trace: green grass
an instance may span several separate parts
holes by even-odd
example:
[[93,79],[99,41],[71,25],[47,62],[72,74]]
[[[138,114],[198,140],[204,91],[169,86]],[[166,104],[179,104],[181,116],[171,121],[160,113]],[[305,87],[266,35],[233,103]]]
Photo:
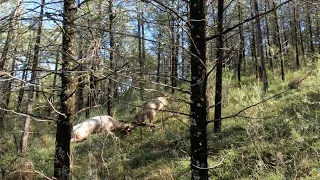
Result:
[[[287,70],[286,81],[282,83],[280,75],[277,69],[272,73],[268,71],[269,90],[266,94],[262,93],[261,83],[256,80],[254,75],[242,77],[242,88],[237,87],[235,74],[226,70],[224,73],[223,116],[229,116],[234,114],[246,107],[259,102],[288,88],[288,84],[295,80],[304,78],[312,68],[317,67],[297,88],[288,91],[266,102],[253,107],[243,112],[237,117],[223,120],[221,133],[213,134],[213,123],[208,125],[208,138],[209,166],[220,165],[209,170],[210,179],[266,179],[270,180],[287,179],[320,179],[320,117],[320,67],[315,65],[304,67],[299,70]],[[72,151],[74,159],[73,166],[73,179],[190,179],[189,153],[190,141],[189,143],[188,117],[163,113],[163,127],[161,123],[162,114],[158,113],[157,129],[151,132],[149,128],[137,128],[131,134],[124,136],[118,135],[119,139],[115,139],[110,136],[102,135],[94,135],[84,142],[72,145]],[[55,126],[51,124],[33,122],[32,129],[40,133],[31,135],[29,142],[28,152],[26,156],[32,163],[36,170],[48,176],[53,176],[54,138]],[[142,103],[138,100],[138,93],[134,91],[119,97],[120,101],[116,103],[115,117],[130,123],[138,109],[132,107],[131,104],[137,105]],[[11,161],[18,156],[12,135],[8,133],[1,138],[0,153],[0,166],[4,168],[9,166]],[[181,112],[188,113],[189,107],[180,101],[171,101],[169,109]],[[214,105],[214,76],[210,75],[209,82],[208,97],[210,101],[210,105]],[[181,93],[175,93],[177,98],[188,100],[188,96]],[[211,108],[209,120],[213,118],[213,112]],[[21,127],[17,125],[11,127],[17,130]],[[105,113],[102,109],[101,114]]]

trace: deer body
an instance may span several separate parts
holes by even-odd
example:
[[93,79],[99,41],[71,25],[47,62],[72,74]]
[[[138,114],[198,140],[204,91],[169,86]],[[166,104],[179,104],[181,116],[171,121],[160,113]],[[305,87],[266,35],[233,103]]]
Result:
[[126,133],[131,131],[132,127],[131,125],[120,122],[114,119],[110,116],[95,116],[80,123],[74,126],[72,131],[71,138],[71,142],[81,142],[87,139],[91,134],[96,133],[104,133],[109,135],[113,135],[113,132],[119,132]]
[[150,122],[150,126],[153,126],[154,121],[157,111],[162,110],[168,103],[165,97],[158,97],[156,100],[146,103],[143,107],[135,117],[133,124],[136,125],[145,126],[146,124],[145,122],[148,118]]

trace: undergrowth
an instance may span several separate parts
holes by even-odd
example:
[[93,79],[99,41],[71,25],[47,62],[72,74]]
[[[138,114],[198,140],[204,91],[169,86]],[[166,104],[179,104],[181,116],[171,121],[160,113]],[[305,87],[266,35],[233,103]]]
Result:
[[[222,131],[218,134],[213,133],[213,123],[208,124],[208,161],[210,167],[209,171],[210,179],[320,179],[320,141],[319,137],[320,123],[320,84],[318,79],[320,75],[320,68],[315,69],[309,76],[304,78],[315,66],[311,66],[297,70],[287,71],[286,81],[282,82],[278,71],[268,72],[269,82],[269,91],[263,95],[261,84],[254,76],[243,76],[241,87],[239,87],[234,73],[227,70],[224,72],[223,97],[223,117],[234,115],[245,108],[262,101],[279,93],[284,92],[265,102],[252,107],[242,112],[238,116],[222,120]],[[136,128],[131,134],[114,137],[103,135],[94,135],[82,143],[72,144],[73,170],[73,179],[190,179],[189,149],[190,145],[189,140],[188,117],[176,113],[160,112],[157,115],[157,128],[153,130],[146,127]],[[33,163],[33,168],[45,175],[52,177],[55,139],[55,125],[41,122],[33,122],[31,130],[38,132],[30,135],[28,153],[24,156]],[[18,145],[15,141],[20,133],[7,132],[1,139],[0,152],[0,166],[5,174],[12,166],[21,167],[13,163],[19,155],[17,149]],[[115,117],[126,122],[132,122],[134,115],[139,109],[134,106],[140,104],[138,92],[133,92],[119,96],[114,112]],[[183,100],[188,101],[188,96],[178,92],[171,100],[168,110],[184,113],[188,113],[189,107]],[[210,106],[214,104],[214,77],[209,76],[208,97]],[[305,78],[299,85],[289,89],[289,83]],[[105,110],[101,109],[92,115],[105,114]],[[210,109],[210,116],[208,120],[213,120],[213,109]],[[79,116],[76,122],[82,121],[85,117]],[[19,124],[11,129],[14,130],[20,129]],[[151,98],[152,94],[147,94],[146,99]]]

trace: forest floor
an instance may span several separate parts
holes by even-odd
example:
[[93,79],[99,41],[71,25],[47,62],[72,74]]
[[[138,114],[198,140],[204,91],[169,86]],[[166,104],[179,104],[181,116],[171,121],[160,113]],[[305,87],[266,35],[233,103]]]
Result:
[[[225,71],[223,89],[223,117],[232,116],[235,117],[222,120],[222,131],[217,134],[213,134],[213,124],[209,122],[208,129],[209,174],[211,179],[320,179],[320,80],[320,66],[310,65],[298,70],[287,70],[285,82],[281,81],[280,71],[268,72],[269,89],[266,94],[262,94],[262,84],[253,76],[243,76],[241,89],[238,87],[234,72]],[[80,179],[190,179],[189,134],[189,124],[188,117],[167,112],[158,112],[157,117],[157,127],[153,131],[146,127],[138,127],[131,133],[127,135],[120,135],[116,138],[104,135],[94,135],[83,143],[72,144],[73,168],[73,179]],[[28,151],[25,157],[37,172],[49,177],[53,175],[53,165],[55,138],[55,124],[46,122],[33,122],[28,147]],[[0,152],[0,166],[4,175],[10,174],[10,169],[29,168],[20,166],[15,160],[20,157],[17,152],[19,129],[21,125],[21,117],[13,115],[9,127],[12,131],[6,133],[1,137]],[[133,108],[132,104],[138,105],[140,101],[130,101],[136,94],[127,94],[120,96],[116,106],[115,117],[128,122],[132,122],[135,113],[138,109]],[[189,109],[187,104],[177,101],[171,100],[167,110],[188,113]],[[210,105],[213,105],[214,95],[214,79],[208,86],[208,96]],[[177,93],[173,96],[178,98],[188,100],[188,95]],[[104,114],[106,111],[101,111],[92,115]],[[210,109],[210,118],[213,118],[213,111]],[[76,122],[85,118],[79,117]],[[127,101],[132,103],[122,103]]]

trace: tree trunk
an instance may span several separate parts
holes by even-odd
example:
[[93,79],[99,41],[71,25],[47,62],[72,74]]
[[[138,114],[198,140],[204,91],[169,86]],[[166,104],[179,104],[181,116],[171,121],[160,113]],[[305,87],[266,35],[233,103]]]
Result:
[[[269,20],[269,16],[266,16],[265,19],[266,35],[267,40],[266,55],[267,59],[269,59],[270,66],[269,66],[271,71],[273,71],[274,68],[272,55],[271,52],[271,47],[270,34],[269,30],[270,31],[269,25],[270,21]],[[266,0],[265,3],[265,11],[268,11],[266,10],[270,9],[270,7],[269,0]]]
[[[276,26],[276,28],[277,42],[279,50],[279,54],[281,70],[281,76],[283,81],[285,81],[285,77],[284,64],[283,51],[281,37],[281,33],[279,24],[278,19],[277,10],[274,11],[274,15]],[[273,0],[273,7],[276,7],[276,3],[275,0]]]
[[[308,24],[308,28],[310,37],[310,49],[311,47],[312,56],[314,55],[315,51],[314,45],[313,43],[313,39],[312,24],[311,15],[309,12],[307,15]],[[314,61],[314,58],[312,58],[312,61]]]
[[[175,23],[174,16],[171,16],[170,27],[171,31],[170,35],[171,33],[171,87],[172,85],[171,91],[172,95],[175,91],[175,88],[177,85],[178,65],[178,56],[179,36],[179,32],[178,28],[179,27],[175,28]],[[174,1],[172,1],[172,5],[174,8]],[[178,13],[178,10],[177,11]]]
[[[262,34],[260,22],[260,17],[256,18],[256,29],[257,33],[256,38],[258,52],[260,59],[260,64],[262,79],[261,77],[263,84],[263,89],[264,93],[266,93],[268,88],[268,83],[266,71],[265,64],[265,59],[263,51],[263,47]],[[259,14],[259,10],[257,0],[253,0],[254,5],[255,15],[258,16]]]
[[[78,78],[78,84],[77,101],[77,111],[81,110],[84,106],[84,97],[85,81],[84,83],[85,79],[84,77],[80,77],[82,78]],[[83,43],[83,38],[80,34],[79,54],[79,60],[82,60],[84,56],[83,55],[83,49],[81,44]],[[79,71],[84,71],[84,66],[83,64],[79,64]]]
[[75,25],[74,23],[76,11],[75,4],[75,0],[64,0],[63,24],[62,47],[62,68],[60,76],[61,78],[61,91],[60,100],[61,106],[59,118],[57,121],[56,142],[55,154],[54,165],[54,177],[58,179],[70,179],[70,141],[71,137],[72,125],[74,118],[75,97],[76,85],[76,81],[74,77],[74,62],[75,60],[74,55],[75,49],[74,45],[75,37]]
[[[37,72],[36,70],[38,66],[39,60],[40,46],[42,30],[42,26],[44,10],[45,0],[41,0],[41,6],[39,18],[36,40],[34,50],[33,60],[32,64],[32,68],[30,84],[28,95],[27,104],[27,114],[32,114],[33,108],[33,100],[34,96],[35,84],[37,81]],[[25,153],[27,148],[27,142],[29,134],[30,124],[31,120],[31,116],[27,115],[25,119],[24,119],[21,137],[20,144],[20,149],[21,153]]]
[[[181,75],[184,79],[186,74],[185,71],[185,61],[184,52],[184,48],[182,48],[181,55]],[[184,30],[182,30],[181,35],[181,47],[184,47],[185,38],[184,34]]]
[[[251,28],[251,44],[250,42],[251,48],[250,46],[251,50],[251,55],[254,61],[255,65],[255,71],[256,79],[260,78],[259,77],[258,69],[259,69],[257,57],[256,44],[255,26],[254,23],[252,23]],[[250,15],[253,16],[253,14]]]
[[[204,180],[208,179],[208,169],[206,169],[208,165],[207,160],[207,132],[206,134],[208,112],[206,90],[207,77],[206,70],[206,43],[205,38],[206,32],[205,9],[204,7],[205,5],[204,1],[200,0],[191,0],[190,3],[190,22],[191,34],[192,42],[190,46],[191,58],[191,103],[190,107],[191,113],[190,121],[191,149],[191,179],[196,180]],[[223,0],[219,0],[220,8],[223,7]]]
[[320,24],[319,19],[320,17],[317,17],[316,22],[316,26],[317,24],[316,29],[317,35],[318,49],[320,55],[320,42],[319,44],[320,38]]
[[22,75],[21,79],[23,80],[25,80],[21,82],[19,86],[20,87],[17,99],[16,106],[15,110],[18,112],[20,112],[22,102],[24,94],[24,87],[25,83],[23,82],[26,81],[27,75],[27,71],[26,69],[29,62],[28,58],[27,61],[25,65],[23,67]]
[[[52,95],[50,95],[49,100],[51,100],[51,101],[54,107],[55,105],[55,98],[56,94],[55,94],[57,90],[57,76],[58,72],[59,58],[60,52],[61,51],[57,50],[56,55],[55,67],[54,71],[54,75],[52,85]],[[50,106],[48,106],[48,117],[50,117],[51,113],[52,110]]]
[[139,71],[140,75],[139,85],[140,93],[140,98],[142,102],[144,99],[143,87],[144,75],[144,65],[145,67],[143,56],[142,41],[145,41],[142,38],[142,27],[144,26],[141,13],[142,13],[141,6],[139,3],[140,2],[136,2],[139,4],[137,4],[138,14],[137,13],[138,19],[138,47],[138,52],[140,72]]
[[301,50],[304,57],[304,59],[306,55],[305,52],[304,43],[302,31],[301,23],[299,21],[298,26],[299,30],[300,40]]
[[[0,57],[0,71],[6,71],[5,65],[7,61],[7,59],[8,53],[12,44],[12,42],[17,43],[19,43],[14,40],[19,38],[18,34],[20,17],[21,6],[22,0],[19,0],[17,4],[16,8],[12,13],[11,19],[9,23],[9,30],[8,30],[6,39],[4,45],[3,50]],[[0,100],[0,108],[3,109],[7,109],[9,104],[10,98],[10,94],[12,81],[7,82],[5,81],[1,81],[0,84],[0,94],[4,98]],[[5,128],[5,124],[4,119],[6,115],[6,111],[0,110],[0,131],[1,135],[4,132]],[[11,70],[14,70],[15,66],[15,59],[13,59]],[[16,46],[14,50],[15,52],[16,50]]]
[[[245,48],[244,44],[245,40],[244,39],[244,35],[243,26],[241,26],[243,25],[239,26],[239,30],[240,34],[239,32],[240,40],[240,48],[238,54],[237,72],[238,86],[241,87],[241,67],[245,54]],[[239,22],[240,22],[244,21],[242,19],[242,8],[240,3],[238,3],[238,10]]]
[[[222,78],[223,58],[223,46],[224,48],[223,41],[223,37],[224,36],[220,35],[217,40],[217,46],[216,44],[217,52],[217,59],[218,57],[216,68],[216,81],[215,100],[215,104],[214,121],[215,119],[214,126],[214,130],[212,130],[216,133],[221,131],[221,124],[222,104]],[[224,2],[223,0],[219,0],[218,3],[218,9],[217,28],[217,33],[220,34],[223,32],[223,16],[224,6]]]
[[21,82],[19,87],[20,87],[18,96],[16,104],[16,111],[19,112],[20,112],[22,100],[23,100],[24,93],[25,89],[24,90],[25,81],[27,81],[27,77],[28,71],[30,65],[29,65],[31,61],[31,57],[32,45],[33,33],[30,33],[28,46],[27,53],[26,61],[23,67],[22,75],[21,79],[23,80],[25,80]]
[[293,31],[294,29],[294,40],[295,52],[296,64],[296,68],[299,69],[300,67],[299,53],[298,44],[298,37],[297,26],[298,24],[297,19],[297,15],[296,4],[294,0],[293,3],[294,1],[293,8],[293,13],[294,27]]
[[280,27],[281,27],[282,24],[283,34],[284,43],[283,41],[284,44],[283,49],[285,54],[289,53],[288,52],[288,48],[287,48],[289,44],[288,40],[288,36],[287,33],[288,35],[286,28],[285,23],[283,23],[281,24],[280,22],[286,22],[286,19],[283,17],[279,23]]
[[159,88],[160,79],[160,75],[161,59],[162,49],[161,42],[162,42],[161,40],[162,36],[161,29],[159,29],[158,40],[157,55],[157,68],[156,77],[156,81],[158,85]]
[[[164,67],[169,67],[168,59],[166,57],[168,56],[164,56],[163,59],[164,63]],[[168,79],[166,75],[164,78],[164,84],[168,85],[166,84],[168,84]],[[169,73],[168,68],[164,68],[164,74],[168,74]]]
[[92,71],[90,73],[89,84],[89,88],[88,92],[89,90],[87,97],[87,103],[86,105],[88,109],[86,111],[86,118],[88,119],[90,116],[91,110],[95,97],[94,98],[95,92],[95,79],[93,73],[94,68],[94,64],[92,64]]
[[[113,8],[113,0],[109,0],[109,27],[110,45],[110,53],[109,51],[110,57],[110,70],[113,71],[114,69],[114,52],[115,48],[114,35],[113,31],[114,21],[115,16],[114,16],[112,8]],[[107,108],[107,112],[109,116],[112,116],[112,104],[114,96],[114,83],[111,77],[116,78],[112,76],[109,78],[108,87],[108,91]]]

